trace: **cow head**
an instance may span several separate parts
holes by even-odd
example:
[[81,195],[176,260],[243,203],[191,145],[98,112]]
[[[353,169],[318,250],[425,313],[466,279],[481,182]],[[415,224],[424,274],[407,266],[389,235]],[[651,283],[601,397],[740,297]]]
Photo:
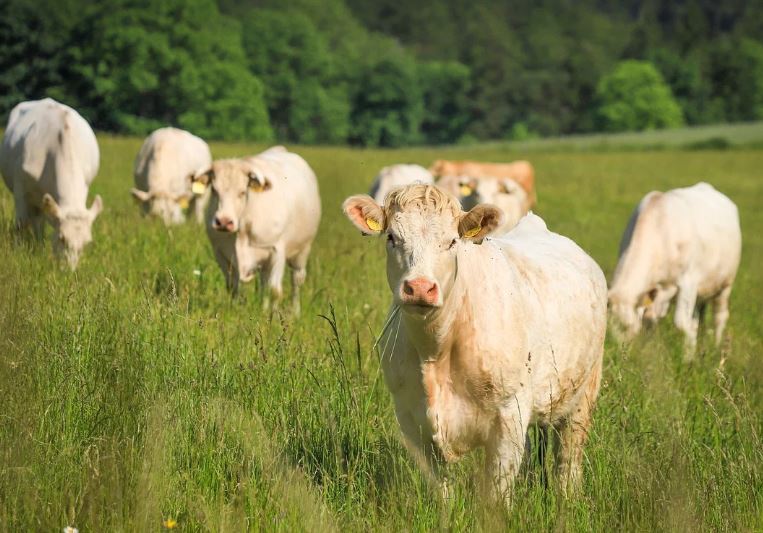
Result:
[[216,160],[210,168],[197,174],[193,180],[193,189],[196,194],[202,193],[206,187],[212,187],[212,198],[213,214],[210,223],[215,230],[222,232],[234,233],[238,231],[240,222],[247,204],[248,194],[260,194],[272,189],[272,180],[254,160],[245,159]]
[[191,199],[191,195],[187,193],[178,195],[160,192],[148,192],[133,188],[131,192],[134,198],[142,204],[146,212],[163,220],[166,225],[182,224],[185,220],[184,210],[188,208]]
[[55,230],[52,237],[53,250],[56,255],[63,255],[72,270],[76,269],[81,254],[86,245],[92,241],[92,224],[102,210],[103,204],[100,194],[95,197],[89,209],[62,209],[51,195],[45,194],[42,201],[42,210]]
[[481,203],[488,203],[499,207],[505,216],[504,224],[498,231],[505,231],[514,227],[525,213],[525,206],[528,201],[528,196],[525,190],[515,181],[509,178],[501,178],[483,177],[485,178],[474,179],[466,186],[461,188],[471,193],[463,197],[462,203],[466,210]]
[[490,205],[478,205],[466,213],[462,211],[458,202],[454,197],[431,185],[414,185],[394,190],[388,194],[383,208],[367,195],[352,196],[343,203],[344,213],[359,230],[366,235],[385,234],[387,239],[387,277],[394,301],[408,313],[424,315],[443,305],[451,290],[457,271],[456,257],[460,246],[467,242],[479,243],[501,223],[503,216],[499,209]]
[[630,298],[626,297],[615,289],[611,289],[608,294],[608,305],[610,312],[612,331],[616,336],[622,340],[631,340],[641,331],[643,318],[646,307],[639,305]]

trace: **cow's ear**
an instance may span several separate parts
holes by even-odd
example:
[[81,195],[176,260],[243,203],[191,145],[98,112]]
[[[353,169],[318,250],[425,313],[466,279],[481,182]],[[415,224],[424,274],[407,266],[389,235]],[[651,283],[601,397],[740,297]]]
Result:
[[463,214],[460,219],[458,228],[460,237],[465,240],[469,240],[478,244],[489,234],[502,225],[504,217],[503,213],[499,208],[489,204],[479,204],[468,212]]
[[103,209],[103,201],[101,195],[96,195],[88,211],[92,221],[96,219]]
[[442,160],[435,160],[430,166],[428,169],[431,174],[435,177],[439,177],[441,174],[442,168],[445,162]]
[[43,197],[42,202],[42,210],[45,215],[52,220],[56,221],[60,219],[60,210],[58,205],[54,198],[50,194],[46,193]]
[[205,192],[206,188],[214,179],[214,172],[213,168],[208,168],[198,172],[191,178],[192,184],[192,192],[195,194],[202,194]]
[[353,224],[365,235],[377,235],[383,232],[386,226],[386,222],[384,212],[380,206],[368,195],[356,195],[350,197],[345,200],[342,206],[344,213]]
[[249,189],[255,192],[262,192],[268,190],[272,188],[272,184],[269,179],[258,172],[254,171],[250,171],[248,174],[249,181],[248,184]]
[[134,198],[141,202],[148,202],[152,195],[148,192],[140,190],[136,188],[132,188],[131,193]]

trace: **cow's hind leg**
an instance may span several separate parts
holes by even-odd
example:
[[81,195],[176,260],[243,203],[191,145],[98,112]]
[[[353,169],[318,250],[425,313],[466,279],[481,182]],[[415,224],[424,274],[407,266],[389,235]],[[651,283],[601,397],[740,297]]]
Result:
[[289,265],[292,270],[291,276],[292,284],[291,304],[294,314],[298,316],[300,313],[300,287],[304,284],[306,277],[306,266],[312,245],[308,244],[295,256],[289,260]]
[[731,290],[731,286],[727,286],[714,298],[714,318],[715,340],[716,347],[720,345],[722,340],[725,327],[729,317],[729,301]]
[[587,441],[592,418],[592,413],[599,391],[601,375],[601,359],[590,372],[577,404],[569,415],[557,424],[558,435],[555,441],[555,467],[560,484],[564,493],[569,494],[579,490],[582,484],[584,447]]

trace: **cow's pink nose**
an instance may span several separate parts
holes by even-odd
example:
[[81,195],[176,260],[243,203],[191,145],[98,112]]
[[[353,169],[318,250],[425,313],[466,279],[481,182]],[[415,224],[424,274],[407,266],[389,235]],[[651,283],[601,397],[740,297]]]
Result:
[[438,298],[438,288],[437,283],[425,278],[417,278],[409,280],[405,280],[402,287],[403,291],[402,299],[405,303],[431,305],[436,305]]
[[219,231],[225,231],[230,232],[234,230],[234,225],[232,220],[226,217],[215,217],[213,221],[213,228]]

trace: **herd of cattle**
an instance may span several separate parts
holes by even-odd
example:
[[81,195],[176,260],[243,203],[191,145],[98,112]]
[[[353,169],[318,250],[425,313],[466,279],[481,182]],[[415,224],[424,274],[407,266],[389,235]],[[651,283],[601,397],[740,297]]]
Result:
[[[437,160],[429,169],[416,165],[392,165],[381,170],[367,195],[352,196],[343,203],[344,214],[365,235],[386,235],[387,275],[393,301],[379,341],[383,369],[406,444],[423,468],[447,488],[443,467],[476,447],[485,447],[489,487],[506,499],[523,459],[528,427],[532,424],[555,432],[558,475],[565,491],[580,485],[583,451],[600,382],[608,307],[613,316],[613,332],[630,339],[643,325],[664,318],[675,298],[674,324],[685,334],[687,355],[694,353],[698,328],[706,303],[713,302],[716,343],[720,343],[729,312],[728,301],[741,256],[741,232],[736,205],[707,183],[646,195],[634,210],[621,241],[619,259],[609,291],[600,266],[571,240],[548,230],[542,219],[530,212],[536,202],[534,169],[526,160],[505,164]],[[316,176],[305,160],[279,146],[246,158],[214,160],[205,141],[176,128],[161,128],[146,138],[135,161],[133,194],[145,212],[161,217],[166,224],[182,223],[187,208],[204,224],[215,256],[231,292],[260,272],[266,305],[282,298],[282,281],[287,263],[292,271],[292,306],[299,311],[299,291],[322,212]],[[99,149],[93,130],[76,111],[51,99],[20,103],[11,112],[0,153],[0,171],[15,200],[16,226],[44,236],[44,219],[53,227],[53,247],[75,269],[83,248],[92,240],[91,227],[104,205],[99,195],[86,207],[89,187],[99,170]]]

